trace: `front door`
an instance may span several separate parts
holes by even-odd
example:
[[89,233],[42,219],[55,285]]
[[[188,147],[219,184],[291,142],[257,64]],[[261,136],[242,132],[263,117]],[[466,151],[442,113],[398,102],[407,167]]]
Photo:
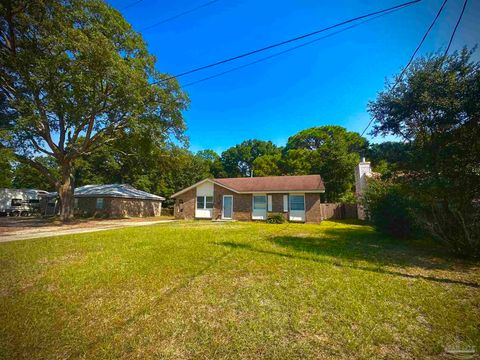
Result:
[[224,195],[223,198],[223,204],[222,215],[222,219],[232,219],[233,217],[233,196],[231,195]]

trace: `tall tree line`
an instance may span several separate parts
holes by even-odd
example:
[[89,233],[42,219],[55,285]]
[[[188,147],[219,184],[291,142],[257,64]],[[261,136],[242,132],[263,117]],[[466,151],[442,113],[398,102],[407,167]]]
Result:
[[[358,134],[337,126],[321,126],[304,130],[290,137],[285,147],[279,147],[269,141],[254,139],[245,141],[229,148],[220,154],[212,150],[202,150],[194,154],[186,148],[186,143],[178,145],[163,141],[151,136],[149,129],[133,132],[121,132],[115,140],[101,146],[93,153],[82,156],[78,159],[73,170],[73,180],[75,187],[88,184],[127,183],[139,189],[168,197],[175,192],[207,177],[223,178],[228,177],[321,174],[326,184],[326,200],[331,201],[353,201],[354,187],[354,179],[353,170],[362,155],[371,156],[378,168],[383,171],[386,162],[391,168],[398,159],[394,157],[388,157],[389,152],[384,149],[394,148],[393,155],[401,158],[400,152],[403,144],[389,143],[368,145],[367,141]],[[41,172],[28,165],[11,161],[0,165],[10,170],[3,172],[6,186],[39,188],[49,190],[55,189]],[[38,161],[55,173],[55,160],[51,157],[39,157]]]

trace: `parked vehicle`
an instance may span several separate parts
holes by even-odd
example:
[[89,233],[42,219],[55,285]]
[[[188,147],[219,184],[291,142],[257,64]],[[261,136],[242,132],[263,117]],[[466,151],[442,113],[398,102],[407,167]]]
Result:
[[40,201],[42,197],[48,195],[47,191],[32,189],[5,189],[0,189],[0,216],[30,216],[40,212]]

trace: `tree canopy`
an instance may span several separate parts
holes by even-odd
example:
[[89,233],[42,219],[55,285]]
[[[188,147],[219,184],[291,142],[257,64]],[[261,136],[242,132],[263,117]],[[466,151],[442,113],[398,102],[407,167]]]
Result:
[[304,130],[289,138],[284,151],[285,166],[288,173],[297,174],[321,174],[325,183],[326,189],[326,193],[328,201],[337,201],[341,200],[343,196],[352,193],[354,184],[354,169],[360,159],[360,154],[366,151],[368,144],[366,140],[357,133],[348,131],[344,128],[339,126],[321,126]]
[[446,57],[440,55],[423,58],[416,61],[396,87],[390,87],[379,95],[377,99],[368,106],[375,121],[373,135],[395,135],[403,138],[410,148],[410,155],[404,163],[403,168],[415,176],[420,194],[436,199],[456,197],[458,201],[467,203],[480,193],[480,128],[480,63],[471,59],[472,51],[465,50]]
[[[2,122],[0,137],[1,145],[14,151],[16,159],[28,164],[39,171],[58,189],[61,201],[61,216],[65,219],[72,217],[73,187],[73,171],[75,163],[82,155],[93,153],[101,146],[113,141],[120,132],[147,129],[152,137],[165,141],[171,136],[181,138],[185,127],[181,112],[187,105],[187,95],[181,91],[176,80],[158,72],[154,67],[155,58],[149,54],[141,36],[133,30],[120,13],[101,0],[48,0],[30,2],[14,0],[0,4],[0,69],[0,88],[3,98],[0,118]],[[49,156],[55,159],[59,170],[58,176],[36,159],[40,155]]]
[[416,218],[422,221],[425,229],[436,238],[448,243],[452,250],[463,255],[480,257],[480,101],[480,62],[473,60],[474,50],[463,49],[450,55],[436,54],[417,60],[407,71],[404,78],[397,79],[398,85],[388,85],[386,90],[380,93],[375,101],[369,103],[369,110],[375,122],[373,134],[400,136],[407,143],[409,155],[399,166],[399,175],[396,180],[406,194],[422,204],[424,211],[416,213]]
[[280,153],[280,149],[270,141],[263,141],[254,139],[252,140],[247,140],[226,150],[222,153],[221,158],[226,173],[229,177],[252,176],[252,170],[254,174],[254,162],[258,157],[266,155],[272,155]]

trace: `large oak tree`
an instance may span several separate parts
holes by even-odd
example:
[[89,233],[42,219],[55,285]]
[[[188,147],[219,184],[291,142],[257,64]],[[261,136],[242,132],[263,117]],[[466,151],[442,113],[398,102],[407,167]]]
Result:
[[320,174],[325,182],[327,201],[339,201],[352,199],[354,180],[354,169],[360,159],[360,154],[365,152],[368,144],[365,138],[361,137],[358,133],[348,131],[344,128],[339,126],[320,126],[303,130],[289,138],[286,146],[283,152],[283,166],[287,173],[299,175],[308,174]]
[[[124,19],[120,13],[101,0],[5,0],[0,5],[0,94],[2,98],[0,112],[0,143],[2,147],[12,149],[17,160],[30,165],[45,175],[58,190],[61,203],[61,218],[65,220],[73,217],[73,173],[76,160],[113,140],[118,134],[147,128],[152,137],[182,136],[185,125],[180,111],[186,107],[188,100],[176,81],[155,70],[155,57],[149,54],[142,38]],[[37,160],[40,155],[53,157],[58,165],[59,177]]]

